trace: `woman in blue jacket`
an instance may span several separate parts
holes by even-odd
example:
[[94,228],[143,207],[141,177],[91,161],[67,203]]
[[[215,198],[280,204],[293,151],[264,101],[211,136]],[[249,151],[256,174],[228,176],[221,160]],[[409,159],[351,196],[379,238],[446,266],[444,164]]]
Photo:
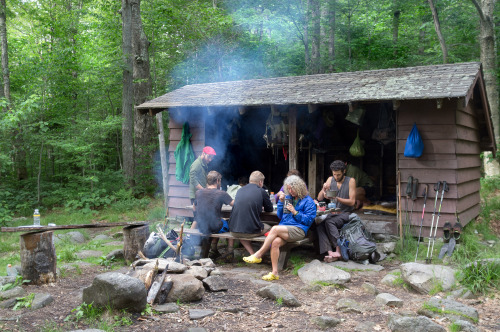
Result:
[[[264,254],[270,249],[272,267],[272,271],[261,279],[269,281],[274,280],[279,280],[278,271],[279,248],[287,242],[294,242],[303,239],[306,235],[316,216],[316,206],[312,198],[309,196],[305,182],[299,177],[295,175],[291,175],[286,178],[284,182],[284,193],[280,193],[279,200],[277,206],[277,215],[281,220],[279,225],[272,227],[268,235],[261,248],[253,255],[242,258],[246,263],[260,263]],[[285,199],[287,204],[284,207]]]

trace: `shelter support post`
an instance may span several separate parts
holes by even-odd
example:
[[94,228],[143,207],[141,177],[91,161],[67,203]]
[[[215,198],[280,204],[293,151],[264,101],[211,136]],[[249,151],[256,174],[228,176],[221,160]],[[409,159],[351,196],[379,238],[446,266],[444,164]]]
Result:
[[294,106],[289,109],[289,114],[288,118],[289,124],[289,149],[288,153],[289,157],[289,169],[297,169],[298,164],[297,159],[297,128],[296,124],[297,110]]
[[317,153],[313,153],[309,152],[311,153],[311,157],[309,161],[308,172],[308,185],[309,193],[312,198],[316,197],[317,191]]

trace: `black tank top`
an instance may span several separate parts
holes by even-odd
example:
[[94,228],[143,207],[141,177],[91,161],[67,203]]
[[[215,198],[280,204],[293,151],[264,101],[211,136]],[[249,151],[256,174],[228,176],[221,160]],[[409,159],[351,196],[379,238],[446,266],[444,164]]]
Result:
[[[337,184],[337,183],[334,177],[332,177],[331,185],[330,190],[338,190],[337,198],[338,197],[348,199],[349,197],[349,184],[351,177],[349,177],[345,176],[344,180],[339,190]],[[350,206],[343,204],[338,201],[337,202],[337,208],[344,212],[351,212],[354,210],[354,206]]]

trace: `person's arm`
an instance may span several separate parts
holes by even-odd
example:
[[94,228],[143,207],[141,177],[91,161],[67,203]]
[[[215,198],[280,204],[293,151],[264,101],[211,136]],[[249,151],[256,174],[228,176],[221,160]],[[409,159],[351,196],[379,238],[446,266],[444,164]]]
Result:
[[193,184],[196,189],[197,190],[199,190],[205,188],[201,186],[200,181],[200,173],[199,167],[191,167],[189,172],[190,182],[193,183]]
[[307,199],[307,197],[305,202],[299,206],[299,210],[295,211],[294,215],[294,219],[299,223],[301,224],[309,227],[313,223],[316,216],[316,210],[317,212],[316,206],[313,200],[311,199]]
[[279,199],[277,203],[277,215],[280,220],[283,218],[283,214],[285,194],[283,192],[279,194]]
[[263,207],[265,212],[272,212],[274,209],[273,205],[270,199],[270,196],[266,193],[264,189],[261,189],[262,196],[263,202]]
[[230,203],[229,205],[232,206],[234,206],[234,198]]
[[337,197],[337,201],[345,205],[349,206],[353,206],[355,205],[356,189],[356,183],[354,178],[351,178],[349,182],[349,198],[343,198]]
[[323,185],[322,190],[318,193],[317,200],[320,201],[324,200],[326,198],[325,195],[326,191],[330,189],[332,179],[331,175]]

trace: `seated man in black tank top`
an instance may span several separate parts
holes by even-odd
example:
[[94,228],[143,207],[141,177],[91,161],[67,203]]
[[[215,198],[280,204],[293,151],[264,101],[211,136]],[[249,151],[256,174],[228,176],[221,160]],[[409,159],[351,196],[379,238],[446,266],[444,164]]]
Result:
[[346,166],[345,162],[336,159],[330,166],[333,176],[328,178],[322,189],[318,194],[318,201],[323,200],[326,196],[326,192],[330,190],[337,191],[337,196],[331,200],[336,201],[337,207],[340,211],[328,215],[317,227],[320,253],[325,253],[324,262],[332,262],[342,257],[337,241],[339,237],[339,231],[345,223],[349,222],[349,214],[353,211],[355,203],[356,187],[355,179],[345,176]]

